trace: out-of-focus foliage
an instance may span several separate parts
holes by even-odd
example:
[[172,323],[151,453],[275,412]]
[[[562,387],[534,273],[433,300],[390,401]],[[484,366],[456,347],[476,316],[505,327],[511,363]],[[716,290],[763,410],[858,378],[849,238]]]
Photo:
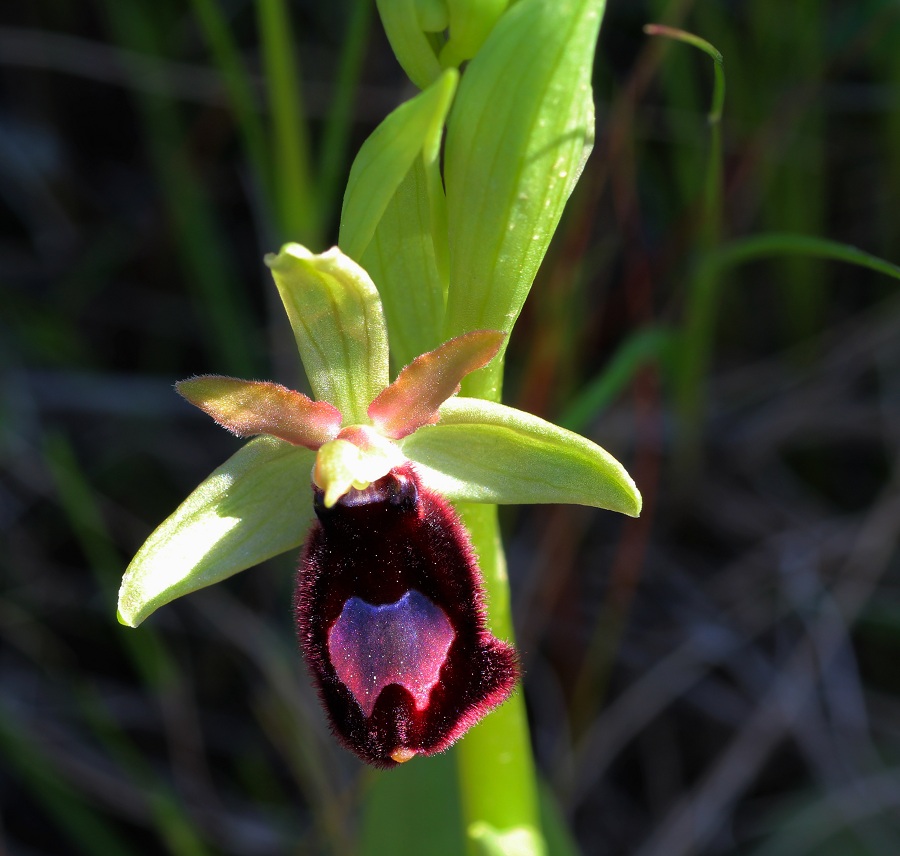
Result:
[[[894,279],[856,265],[789,250],[715,268],[714,300],[690,310],[710,259],[763,232],[828,239],[898,263],[900,176],[900,19],[895,3],[751,0],[742,3],[609,0],[594,79],[598,121],[594,152],[510,342],[504,402],[566,425],[621,453],[646,499],[642,518],[627,522],[583,508],[526,508],[503,518],[536,756],[562,820],[585,853],[691,856],[790,854],[892,856],[900,851],[897,805],[900,790],[898,520],[900,311]],[[296,652],[291,622],[292,561],[279,559],[162,610],[136,635],[113,621],[118,580],[129,556],[188,490],[239,447],[172,392],[174,380],[215,371],[301,385],[294,343],[261,258],[288,238],[333,243],[349,164],[362,139],[411,91],[366,3],[289,3],[291,57],[272,35],[279,16],[250,4],[127,2],[60,4],[38,0],[0,10],[0,349],[4,362],[0,418],[0,563],[0,850],[41,854],[111,853],[350,854],[373,819],[358,812],[363,793],[391,794],[331,742]],[[680,27],[707,39],[724,54],[728,90],[721,128],[721,200],[709,222],[711,61],[692,47],[642,33],[650,21]],[[676,468],[683,435],[676,375],[690,325],[700,328],[707,352],[694,385],[697,452]],[[275,123],[263,100],[266,90],[298,107]],[[260,78],[297,66],[298,101],[287,79],[265,88]],[[277,186],[264,166],[292,160],[290,185]]]

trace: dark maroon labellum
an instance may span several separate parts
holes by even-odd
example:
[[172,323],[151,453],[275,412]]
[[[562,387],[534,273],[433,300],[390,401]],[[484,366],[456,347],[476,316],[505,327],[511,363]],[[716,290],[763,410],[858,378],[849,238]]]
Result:
[[366,762],[384,768],[418,755],[444,751],[470,727],[510,694],[519,675],[514,649],[487,631],[481,577],[469,539],[454,510],[442,497],[422,486],[412,466],[405,464],[363,490],[352,490],[329,509],[324,506],[322,492],[316,488],[315,507],[318,519],[311,530],[299,568],[295,607],[301,645],[337,738]]

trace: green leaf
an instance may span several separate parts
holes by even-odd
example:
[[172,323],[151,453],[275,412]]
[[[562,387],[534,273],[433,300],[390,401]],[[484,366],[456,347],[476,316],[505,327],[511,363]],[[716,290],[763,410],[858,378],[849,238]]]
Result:
[[640,493],[625,469],[606,451],[587,439],[524,412],[495,403],[469,398],[452,398],[441,407],[441,419],[438,425],[421,429],[398,443],[405,455],[417,464],[425,483],[453,501],[507,504],[532,503],[573,503],[608,509],[637,517],[641,509]]
[[417,356],[433,349],[443,341],[443,329],[448,279],[446,220],[446,202],[437,158],[426,163],[422,157],[417,157],[385,209],[361,262],[377,284],[383,303],[388,328],[391,355],[395,366],[404,367]]
[[337,407],[347,424],[365,421],[368,404],[388,384],[388,353],[387,334],[379,294],[365,270],[336,247],[318,256],[298,244],[286,244],[278,255],[268,254],[264,260],[271,270],[292,326],[306,373],[316,397]]
[[441,67],[437,55],[438,37],[434,34],[446,28],[449,20],[446,15],[439,15],[441,3],[430,2],[424,3],[420,0],[377,0],[377,5],[384,29],[396,58],[412,82],[421,89],[426,89],[441,75]]
[[[567,200],[579,176],[593,143],[594,117],[590,82],[594,52],[604,4],[603,0],[519,0],[502,17],[465,71],[448,121],[445,163],[450,259],[450,285],[444,336],[450,337],[472,329],[494,329],[509,332],[519,314]],[[499,400],[503,361],[496,361],[470,379],[463,390],[478,388],[481,396]]]
[[261,437],[249,442],[198,486],[179,508],[150,535],[127,569],[119,592],[119,621],[135,628],[156,609],[179,597],[222,580],[302,543],[312,516],[311,474],[315,453],[271,437]]
[[449,39],[440,52],[440,62],[445,67],[458,67],[461,63],[474,57],[508,5],[509,0],[447,0],[449,15]]
[[339,245],[352,259],[361,260],[389,203],[417,157],[422,156],[426,162],[435,161],[439,153],[445,119],[454,95],[459,75],[456,70],[448,69],[430,87],[389,114],[363,144],[351,168],[342,210]]

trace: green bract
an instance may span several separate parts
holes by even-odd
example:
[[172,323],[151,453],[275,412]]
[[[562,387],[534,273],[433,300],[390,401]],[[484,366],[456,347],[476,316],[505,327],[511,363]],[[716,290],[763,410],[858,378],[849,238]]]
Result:
[[568,502],[597,506],[635,515],[640,511],[640,495],[627,473],[608,453],[590,441],[517,410],[483,400],[454,397],[464,376],[490,363],[503,344],[503,333],[472,330],[415,359],[388,385],[385,323],[378,294],[366,272],[336,248],[318,256],[297,245],[287,245],[278,255],[267,258],[283,299],[318,402],[276,384],[207,376],[179,383],[179,392],[239,436],[277,433],[252,440],[214,473],[152,534],[129,566],[120,590],[119,618],[134,627],[159,606],[299,545],[312,517],[312,478],[324,491],[329,506],[352,486],[365,487],[408,459],[419,466],[424,483],[456,500],[493,503]]
[[339,244],[348,255],[360,262],[379,284],[391,339],[392,354],[398,367],[409,363],[414,357],[436,347],[441,341],[448,277],[445,199],[440,175],[439,156],[445,120],[457,86],[458,72],[449,69],[428,89],[390,114],[362,146],[352,166],[343,203]]
[[442,69],[459,67],[461,63],[474,57],[511,0],[376,0],[384,28],[397,59],[412,81],[421,89],[427,88],[438,76]]
[[[594,114],[590,81],[592,62],[604,4],[601,0],[522,0],[506,12],[467,68],[448,121],[445,166],[451,289],[449,293],[443,334],[451,336],[462,330],[485,328],[509,332],[519,314],[567,200],[576,183],[593,144]],[[499,399],[503,364],[493,364],[480,384],[489,398]]]
[[447,26],[449,19],[445,3],[440,0],[377,0],[377,5],[384,29],[397,59],[410,79],[421,89],[427,88],[441,73],[441,66],[437,56],[440,42],[437,34]]
[[[378,3],[384,25],[400,63],[424,92],[391,114],[364,145],[354,163],[344,201],[339,244],[346,253],[362,264],[376,281],[384,303],[395,366],[400,366],[451,337],[476,328],[511,332],[554,231],[593,144],[594,114],[590,80],[604,0],[520,0],[504,12],[505,2],[391,0]],[[502,377],[502,356],[466,381],[466,392],[499,401]],[[439,67],[457,65],[461,56],[469,60],[457,88],[457,72]],[[444,169],[437,156],[445,119]],[[447,40],[428,26],[448,26]]]

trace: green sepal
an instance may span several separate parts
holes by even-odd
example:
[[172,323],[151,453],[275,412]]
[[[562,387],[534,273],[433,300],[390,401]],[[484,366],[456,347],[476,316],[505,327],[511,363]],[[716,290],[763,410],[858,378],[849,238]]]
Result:
[[439,425],[422,428],[398,443],[405,455],[416,464],[426,484],[453,501],[505,504],[547,503],[572,503],[608,509],[636,517],[641,511],[641,496],[634,482],[621,464],[602,448],[589,440],[537,417],[503,405],[478,399],[458,397],[449,400],[441,407]]
[[289,318],[309,381],[317,399],[327,401],[341,411],[345,425],[364,421],[368,404],[388,383],[388,350],[387,333],[379,293],[366,271],[336,247],[317,256],[299,244],[286,244],[277,255],[268,254],[264,260],[271,270]]
[[159,607],[179,597],[222,580],[278,554],[301,545],[313,514],[310,484],[315,452],[266,436],[250,441],[197,487],[185,501],[149,537],[127,568],[119,593],[118,619],[123,624],[135,627]]
[[456,90],[459,74],[455,69],[447,69],[430,87],[389,114],[363,144],[352,165],[342,207],[339,245],[346,254],[357,260],[361,260],[389,203],[417,157],[423,157],[426,162],[436,160],[440,149],[445,120]]
[[[494,329],[509,332],[519,314],[564,207],[593,144],[594,118],[590,79],[604,0],[521,0],[504,13],[466,69],[447,123],[445,166],[451,285],[443,334],[448,338],[471,329]],[[478,388],[480,397],[499,399],[503,360],[497,360],[462,386],[464,391]]]
[[397,60],[412,82],[421,89],[425,89],[439,77],[442,71],[438,56],[441,40],[437,33],[446,28],[449,19],[445,8],[441,14],[443,3],[429,2],[424,3],[420,0],[377,0],[377,7],[386,34]]

